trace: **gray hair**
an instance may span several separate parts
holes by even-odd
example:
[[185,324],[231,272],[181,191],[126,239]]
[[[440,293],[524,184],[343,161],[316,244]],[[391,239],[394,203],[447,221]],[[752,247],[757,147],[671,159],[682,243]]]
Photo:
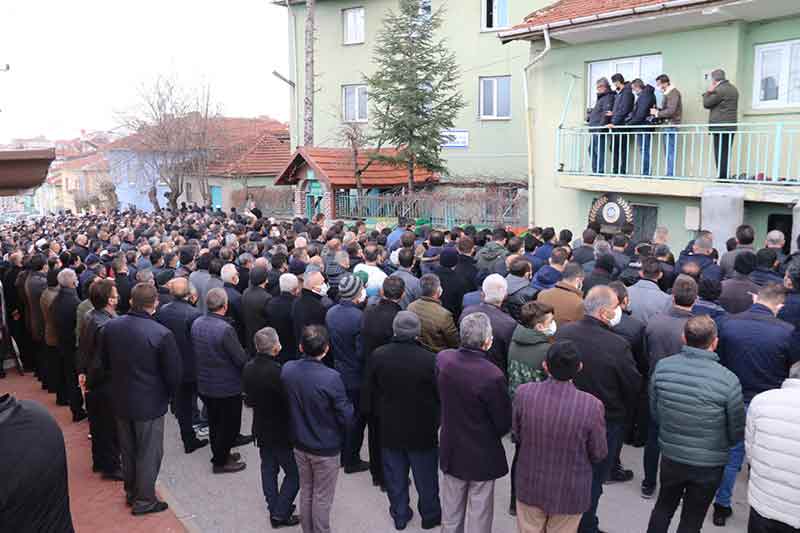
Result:
[[254,257],[251,253],[247,252],[246,252],[239,255],[238,260],[240,266],[244,266],[254,261]]
[[228,301],[228,297],[226,291],[222,288],[214,288],[209,290],[206,299],[206,306],[208,311],[213,312],[219,311],[227,305]]
[[226,246],[231,247],[238,245],[238,239],[236,235],[232,234],[227,234],[225,238],[225,242]]
[[592,288],[585,297],[583,302],[585,313],[590,316],[598,317],[601,310],[614,307],[620,303],[615,292],[609,286],[601,285]]
[[611,250],[611,245],[608,241],[604,240],[597,240],[595,243],[595,258],[599,258],[603,255],[611,254],[612,248]]
[[605,77],[600,77],[597,81],[595,85],[597,86],[600,85],[604,85],[606,88],[610,88],[610,84],[609,80]]
[[478,349],[482,349],[486,343],[486,341],[492,337],[492,330],[491,323],[487,315],[480,312],[476,312],[468,315],[462,319],[460,327],[460,338],[461,346],[465,348]]
[[57,281],[59,286],[66,288],[71,288],[76,286],[77,276],[74,270],[66,268],[60,271],[57,276]]
[[713,245],[712,240],[706,237],[700,237],[695,240],[694,245],[698,250],[709,251],[713,249]]
[[441,282],[438,276],[431,274],[424,274],[420,279],[420,286],[421,296],[430,297],[436,297],[438,291],[441,286]]
[[500,306],[506,298],[508,285],[506,280],[498,274],[491,274],[483,281],[482,290],[484,297],[484,302]]
[[136,281],[139,283],[147,283],[154,284],[155,282],[154,275],[150,269],[146,269],[140,270],[136,273]]
[[254,341],[255,347],[258,353],[267,354],[271,354],[273,350],[279,343],[279,338],[275,329],[271,327],[265,327],[254,333]]
[[349,264],[349,256],[348,252],[343,250],[338,250],[334,255],[334,260],[336,263],[341,265],[346,262]]
[[289,273],[285,273],[280,276],[279,281],[280,292],[292,292],[296,290],[299,284],[297,276]]
[[726,79],[726,74],[724,70],[722,69],[716,69],[711,72],[711,77],[713,81],[717,81],[718,82],[722,81]]
[[236,268],[236,266],[231,263],[226,263],[222,268],[220,274],[221,279],[225,283],[234,283],[234,278],[238,275],[238,271]]
[[782,246],[785,242],[785,237],[783,233],[779,230],[771,230],[767,235],[766,240],[769,245]]

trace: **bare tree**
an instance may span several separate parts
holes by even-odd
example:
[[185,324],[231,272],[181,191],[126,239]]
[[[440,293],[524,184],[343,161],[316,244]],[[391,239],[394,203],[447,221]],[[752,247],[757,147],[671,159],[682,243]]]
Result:
[[314,104],[315,82],[315,65],[314,61],[315,43],[315,0],[306,0],[305,39],[305,69],[304,122],[304,137],[303,144],[306,146],[314,146]]
[[140,105],[137,111],[122,118],[123,126],[132,132],[120,149],[128,153],[128,160],[121,161],[128,167],[128,173],[136,176],[156,211],[160,210],[157,187],[163,182],[167,187],[166,196],[168,203],[173,210],[177,209],[177,200],[184,192],[186,178],[193,177],[199,181],[201,195],[207,205],[210,200],[207,183],[209,156],[212,146],[215,113],[212,109],[210,89],[206,86],[197,93],[186,92],[172,78],[158,77],[153,84],[140,91]]
[[[357,190],[357,209],[360,214],[363,196],[363,175],[376,161],[380,161],[380,152],[384,143],[383,138],[377,138],[377,145],[373,148],[367,148],[369,142],[371,138],[362,128],[358,123],[346,123],[341,126],[338,133],[339,141],[343,142],[351,151],[354,178]],[[362,165],[360,159],[366,151],[367,158]]]

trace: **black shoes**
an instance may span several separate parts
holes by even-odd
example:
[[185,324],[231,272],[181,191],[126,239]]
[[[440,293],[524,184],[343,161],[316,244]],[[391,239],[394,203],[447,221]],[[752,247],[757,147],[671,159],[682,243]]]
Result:
[[102,472],[101,477],[106,480],[119,481],[124,481],[123,474],[120,468],[109,472]]
[[634,475],[632,470],[628,470],[621,467],[613,469],[605,483],[614,483],[627,482],[633,479]]
[[287,527],[292,527],[297,526],[300,522],[300,518],[296,515],[292,515],[285,519],[278,519],[270,518],[270,522],[273,529],[277,529]]
[[726,521],[732,514],[732,508],[724,506],[714,503],[713,524],[719,527],[723,527],[726,525]]
[[204,447],[209,444],[208,439],[196,439],[193,441],[191,441],[184,445],[184,449],[186,454],[190,454],[199,449]]
[[641,486],[641,494],[642,498],[647,499],[651,499],[655,496],[656,485],[648,485],[643,482]]
[[237,447],[249,444],[254,442],[254,437],[251,435],[246,436],[241,434],[239,434],[234,442],[233,447]]
[[369,462],[359,460],[359,461],[351,465],[344,466],[344,470],[345,474],[351,474],[363,472],[369,470],[370,466]]
[[215,474],[219,474],[234,473],[242,471],[246,468],[246,463],[230,458],[224,465],[214,465],[212,468],[212,472]]
[[423,519],[422,521],[422,525],[421,526],[423,530],[428,530],[436,528],[440,526],[441,524],[441,517],[438,518],[434,520],[431,520],[427,521]]
[[73,423],[77,423],[82,421],[88,417],[88,413],[83,409],[75,413],[73,413],[72,418]]
[[516,501],[512,501],[509,505],[509,509],[508,511],[510,516],[515,517],[517,516],[516,507]]
[[407,526],[408,523],[412,520],[413,516],[413,511],[411,511],[411,512],[407,519],[403,521],[396,521],[395,519],[395,529],[399,531],[405,530]]
[[133,508],[131,513],[135,516],[139,516],[154,513],[162,512],[168,509],[168,504],[163,501],[157,501],[152,505],[148,507],[144,508]]

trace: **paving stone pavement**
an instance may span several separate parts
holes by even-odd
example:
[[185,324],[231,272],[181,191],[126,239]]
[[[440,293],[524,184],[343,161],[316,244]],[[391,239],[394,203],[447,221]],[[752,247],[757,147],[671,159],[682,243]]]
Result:
[[[271,531],[261,488],[258,450],[251,445],[237,449],[247,463],[247,469],[239,474],[212,475],[208,446],[187,456],[183,451],[176,420],[168,414],[165,441],[165,456],[159,480],[177,504],[178,516],[190,531],[210,533],[249,533]],[[388,513],[388,501],[385,494],[373,487],[368,472],[347,476],[340,471],[333,508],[332,527],[334,532],[359,533],[392,533],[395,529]],[[642,533],[645,529],[655,500],[645,500],[640,497],[639,488],[642,478],[642,450],[626,446],[623,452],[623,463],[636,473],[632,482],[605,486],[599,508],[600,526],[606,533]],[[713,526],[710,511],[703,530],[715,533],[745,532],[748,509],[746,494],[746,475],[743,471],[736,486],[734,498],[734,514],[724,529]],[[517,531],[516,522],[507,512],[509,500],[509,477],[505,476],[496,483],[493,533],[512,533]],[[422,532],[419,516],[416,512],[416,495],[412,485],[411,505],[416,514],[405,531],[413,533]],[[252,411],[246,407],[243,411],[243,433],[250,433]],[[281,530],[290,533],[300,532],[300,526]],[[671,531],[676,529],[680,509],[673,520]],[[511,445],[506,439],[506,451],[511,459]],[[367,459],[366,445],[361,457]]]

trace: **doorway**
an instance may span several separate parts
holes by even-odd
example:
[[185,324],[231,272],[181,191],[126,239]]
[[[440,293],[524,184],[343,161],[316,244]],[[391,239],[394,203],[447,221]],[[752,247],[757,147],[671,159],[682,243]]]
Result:
[[644,241],[650,241],[653,237],[657,226],[658,214],[658,207],[649,205],[633,204],[633,221],[634,227],[633,242],[638,243]]
[[780,230],[784,235],[785,239],[785,243],[782,250],[785,255],[789,255],[791,252],[791,246],[793,222],[793,216],[788,214],[773,214],[768,216],[767,232],[774,230]]

